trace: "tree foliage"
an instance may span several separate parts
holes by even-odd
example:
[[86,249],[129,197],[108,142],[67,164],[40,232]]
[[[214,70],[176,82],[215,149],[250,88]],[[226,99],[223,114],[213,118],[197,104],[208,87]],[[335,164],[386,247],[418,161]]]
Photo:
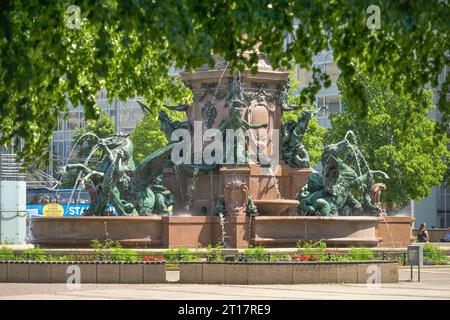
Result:
[[[402,206],[409,200],[418,200],[431,194],[431,187],[439,184],[443,181],[446,170],[446,159],[450,156],[445,145],[450,141],[444,136],[440,139],[435,139],[436,135],[435,129],[436,123],[428,117],[428,113],[435,107],[432,102],[432,91],[426,91],[424,96],[419,100],[414,100],[411,94],[395,92],[376,80],[370,79],[365,75],[357,74],[350,85],[342,81],[338,82],[346,110],[331,117],[332,128],[327,131],[326,138],[327,143],[336,142],[342,140],[348,130],[353,130],[358,139],[358,145],[365,156],[370,168],[385,171],[390,178],[380,182],[386,183],[387,190],[381,194],[385,201]],[[362,90],[363,100],[368,102],[364,107],[367,111],[367,117],[363,119],[358,118],[358,114],[361,107],[348,98],[350,88],[355,82]],[[401,129],[405,120],[410,123],[406,130]],[[417,109],[416,113],[410,114],[408,110]],[[427,108],[417,108],[418,104]]]
[[155,112],[146,114],[142,122],[135,127],[131,134],[130,138],[133,143],[134,153],[134,160],[138,162],[142,161],[146,157],[164,146],[168,143],[168,141],[164,134],[160,129],[160,122],[158,119],[157,110],[162,109],[167,113],[172,120],[186,120],[186,117],[184,113],[172,111],[162,106],[157,107],[159,108],[155,108]]
[[[333,47],[335,61],[341,71],[341,76],[350,86],[347,95],[348,99],[362,106],[356,113],[361,117],[367,114],[361,88],[353,78],[357,68],[384,82],[396,92],[409,92],[415,100],[422,101],[426,94],[423,88],[428,82],[436,87],[439,74],[450,59],[445,54],[449,47],[449,4],[445,1],[376,0],[381,10],[381,29],[371,30],[365,24],[370,15],[366,10],[374,1],[320,0],[258,0],[238,1],[228,0],[200,1],[176,0],[154,1],[99,1],[77,0],[81,19],[78,25],[77,10],[66,12],[72,1],[4,0],[0,3],[0,126],[2,134],[0,143],[8,144],[13,137],[24,139],[24,149],[18,154],[28,163],[47,159],[49,141],[59,112],[67,110],[67,98],[75,105],[83,104],[87,119],[97,118],[99,113],[94,94],[105,87],[112,97],[123,99],[134,95],[144,96],[150,104],[165,95],[164,91],[172,82],[167,73],[173,65],[190,70],[206,63],[212,65],[214,54],[222,55],[234,69],[248,67],[255,71],[256,54],[252,49],[260,43],[260,51],[267,53],[274,67],[290,67],[293,62],[304,68],[311,68],[313,55]],[[328,77],[317,68],[313,68],[313,81],[301,94],[302,101],[312,100],[321,86],[330,84]],[[449,119],[450,111],[444,94],[438,105],[444,114],[444,123]],[[419,113],[426,109],[426,105],[416,104],[407,114]],[[285,37],[292,33],[294,41],[286,45]],[[447,92],[450,76],[441,89]]]
[[186,114],[182,112],[173,111],[165,107],[166,106],[182,104],[191,104],[193,98],[191,90],[184,86],[179,78],[174,78],[170,84],[166,87],[161,84],[160,88],[161,94],[151,100],[145,100],[146,103],[152,111],[150,112],[146,112],[143,121],[134,128],[131,134],[130,138],[133,143],[134,153],[134,161],[139,162],[152,153],[167,144],[167,140],[164,134],[160,129],[160,122],[158,119],[158,110],[164,110],[172,120],[185,120]]
[[[102,112],[98,120],[88,120],[86,128],[79,128],[73,138],[75,142],[80,140],[76,148],[76,159],[79,161],[84,161],[89,155],[94,147],[98,142],[98,138],[85,134],[89,132],[94,134],[100,139],[108,137],[115,133],[115,127],[113,122],[107,113]],[[93,155],[98,156],[101,152],[99,151]]]

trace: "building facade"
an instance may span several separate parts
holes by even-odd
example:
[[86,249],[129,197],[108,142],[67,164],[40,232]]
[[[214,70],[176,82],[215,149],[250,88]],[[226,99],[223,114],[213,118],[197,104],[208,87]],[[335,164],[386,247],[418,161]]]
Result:
[[[446,228],[450,227],[450,192],[449,181],[445,181],[442,185],[433,187],[432,192],[430,196],[421,200],[420,202],[416,202],[414,207],[416,221],[415,224],[416,228],[421,223],[426,223],[428,228]],[[449,74],[450,67],[446,66],[445,70],[441,74],[438,82],[439,84],[437,88],[433,89],[433,101],[436,105],[441,95],[445,94],[447,101],[450,99],[450,91],[442,93],[441,86]],[[428,115],[437,122],[442,122],[442,116],[436,108]]]

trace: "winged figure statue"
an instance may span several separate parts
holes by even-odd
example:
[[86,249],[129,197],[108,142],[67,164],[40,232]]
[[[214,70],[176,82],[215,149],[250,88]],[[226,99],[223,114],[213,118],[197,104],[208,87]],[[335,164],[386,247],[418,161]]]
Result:
[[95,169],[91,169],[84,164],[68,164],[64,170],[80,170],[85,174],[82,179],[91,198],[91,204],[85,214],[97,216],[108,215],[107,208],[110,203],[119,215],[126,216],[151,215],[170,215],[172,206],[174,202],[172,194],[163,184],[161,176],[170,155],[173,145],[169,144],[146,157],[143,161],[136,165],[133,159],[133,145],[127,134],[118,134],[98,141],[97,147],[103,152]]

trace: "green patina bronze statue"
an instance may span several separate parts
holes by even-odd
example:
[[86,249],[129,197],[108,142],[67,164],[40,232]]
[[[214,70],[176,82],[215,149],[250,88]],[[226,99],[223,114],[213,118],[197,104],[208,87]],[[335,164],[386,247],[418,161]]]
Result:
[[[244,96],[241,90],[241,82],[239,76],[238,75],[231,77],[227,99],[225,106],[229,109],[228,117],[221,122],[218,129],[223,132],[224,142],[224,150],[227,150],[226,143],[228,134],[232,133],[226,130],[232,130],[233,134],[237,131],[237,137],[240,133],[242,135],[241,139],[233,142],[234,148],[233,153],[235,158],[231,162],[235,164],[245,164],[247,157],[247,152],[245,144],[245,140],[249,137],[247,130],[252,129],[267,128],[268,124],[253,125],[244,119],[243,118],[243,113],[245,104],[244,100]],[[228,163],[230,159],[223,159]],[[225,151],[223,156],[226,157]]]
[[294,168],[305,168],[309,167],[309,155],[302,142],[306,132],[308,128],[309,122],[313,116],[313,110],[304,110],[300,116],[297,121],[291,120],[283,124],[282,131],[282,137],[281,141],[282,153],[283,160],[290,166]]
[[68,164],[64,170],[81,170],[85,175],[82,179],[91,198],[91,204],[85,214],[97,216],[108,215],[107,207],[111,203],[118,214],[122,216],[155,215],[168,215],[172,214],[173,197],[171,193],[164,185],[160,176],[173,146],[170,144],[150,155],[136,166],[133,159],[133,145],[127,134],[118,134],[105,139],[100,139],[97,146],[103,153],[94,171],[83,164]]
[[222,131],[229,129],[237,130],[240,129],[246,130],[251,129],[267,128],[269,126],[267,124],[253,125],[248,122],[242,118],[242,114],[245,106],[244,100],[244,96],[241,90],[241,83],[240,79],[238,75],[232,77],[230,82],[230,86],[225,107],[229,109],[229,116],[219,125],[218,129]]
[[[325,147],[322,155],[322,165],[323,169],[322,173],[315,172],[309,175],[307,185],[300,190],[296,197],[300,202],[298,209],[298,213],[302,215],[317,215],[322,216],[345,215],[380,215],[382,212],[379,202],[379,192],[377,198],[372,195],[375,189],[380,190],[379,184],[374,184],[373,174],[377,173],[382,175],[386,178],[388,178],[384,172],[380,171],[371,170],[367,166],[365,174],[361,172],[359,160],[362,155],[346,138],[338,143],[329,145]],[[349,165],[351,156],[354,155],[358,168],[358,172]]]

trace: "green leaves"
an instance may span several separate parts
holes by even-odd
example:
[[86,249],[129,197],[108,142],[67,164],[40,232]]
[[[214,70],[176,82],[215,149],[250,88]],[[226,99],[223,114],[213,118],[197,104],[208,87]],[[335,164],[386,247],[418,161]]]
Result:
[[185,113],[170,110],[164,107],[164,105],[191,104],[192,102],[192,92],[182,84],[178,78],[177,80],[168,82],[161,83],[154,91],[158,91],[158,94],[151,96],[151,100],[147,98],[146,103],[153,111],[153,113],[147,113],[142,121],[132,132],[130,138],[133,143],[134,151],[134,160],[138,163],[150,154],[166,145],[168,142],[164,134],[160,129],[160,122],[158,119],[158,110],[163,109],[169,116],[173,120],[185,120]]
[[[10,143],[13,136],[24,138],[25,145],[21,157],[28,163],[46,160],[50,138],[58,114],[67,110],[67,98],[74,105],[83,104],[87,118],[94,119],[100,115],[93,96],[102,88],[108,89],[110,99],[143,96],[150,102],[161,100],[169,91],[165,90],[171,82],[167,74],[173,66],[190,70],[211,62],[214,54],[220,55],[228,61],[232,69],[254,68],[255,58],[254,46],[267,53],[273,66],[291,68],[295,63],[304,68],[311,67],[314,55],[332,47],[334,51],[334,59],[341,71],[341,78],[351,84],[357,69],[386,84],[389,89],[399,93],[409,92],[417,101],[425,97],[423,87],[428,83],[437,85],[438,76],[450,59],[445,54],[449,47],[449,5],[444,1],[378,0],[377,4],[381,10],[381,28],[373,31],[366,28],[367,8],[371,3],[366,1],[352,2],[341,0],[331,1],[291,0],[267,1],[255,0],[243,1],[217,0],[208,2],[180,0],[150,1],[110,1],[94,2],[86,0],[77,1],[81,16],[80,28],[67,28],[66,9],[71,4],[64,0],[56,0],[43,4],[37,0],[3,0],[0,5],[0,116],[1,144]],[[328,85],[328,81],[318,70],[311,85],[303,90],[302,99],[311,101],[322,85]],[[360,89],[348,90],[347,99],[360,107],[357,117],[363,117],[368,113]],[[438,105],[445,123],[450,118],[450,107],[443,94]],[[409,110],[408,115],[424,110],[425,105],[417,105],[416,109]],[[284,40],[289,33],[293,36],[293,41],[287,45]],[[446,92],[450,83],[448,77],[441,89]],[[445,133],[442,125],[438,132],[440,137]]]
[[[359,146],[366,158],[371,169],[384,170],[391,178],[383,181],[388,189],[382,193],[383,201],[403,206],[409,200],[419,200],[431,194],[431,187],[440,184],[444,179],[447,168],[446,160],[450,156],[446,146],[449,141],[445,135],[437,140],[436,123],[428,117],[428,112],[434,108],[431,92],[426,90],[418,101],[412,94],[396,92],[388,88],[386,84],[370,78],[359,72],[350,84],[340,80],[339,85],[345,107],[345,111],[332,117],[332,127],[326,134],[327,143],[336,142],[342,139],[348,130],[352,130],[357,134]],[[357,104],[349,97],[356,86],[360,92],[360,101],[364,101],[364,105]],[[363,118],[358,117],[361,109],[367,110],[367,116]],[[404,123],[409,123],[405,130]],[[414,114],[409,110],[415,110]]]

